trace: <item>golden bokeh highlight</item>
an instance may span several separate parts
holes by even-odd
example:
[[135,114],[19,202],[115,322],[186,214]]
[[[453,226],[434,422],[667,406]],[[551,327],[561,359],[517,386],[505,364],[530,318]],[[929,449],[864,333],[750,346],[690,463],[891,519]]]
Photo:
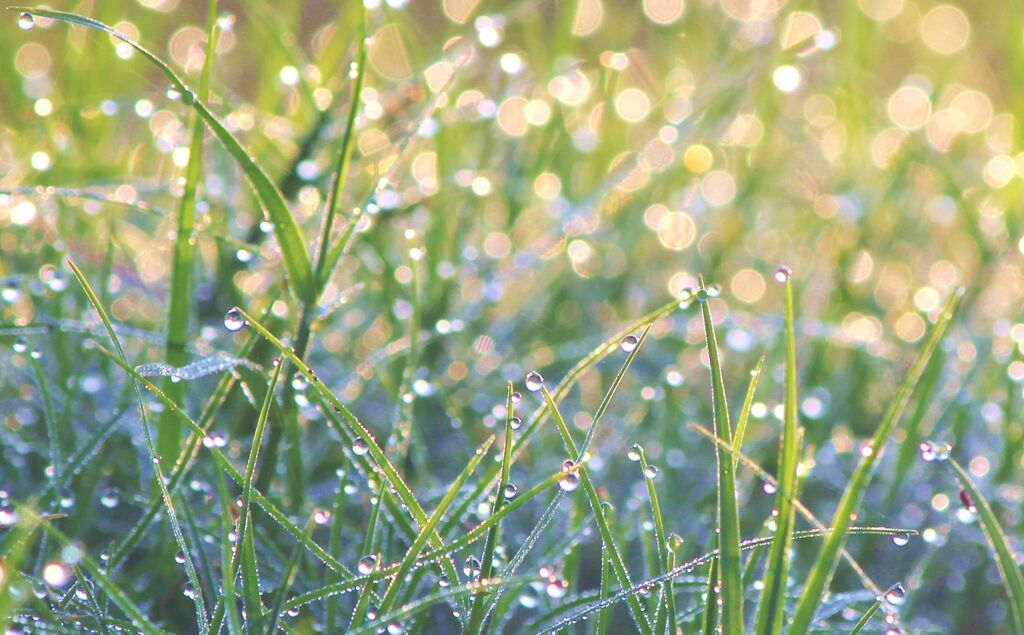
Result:
[[646,17],[654,23],[663,26],[672,24],[682,17],[686,7],[684,0],[643,0],[643,10]]
[[958,7],[946,4],[933,7],[923,17],[920,24],[920,38],[926,46],[937,53],[944,55],[951,55],[957,53],[966,46],[970,35],[970,23],[965,13]]
[[916,130],[926,123],[931,112],[931,102],[924,90],[916,86],[903,86],[895,91],[888,100],[887,109],[890,120],[899,127],[908,130]]
[[658,221],[657,232],[658,239],[662,246],[670,250],[679,251],[684,249],[692,244],[696,235],[696,227],[691,217],[684,212],[665,212]]

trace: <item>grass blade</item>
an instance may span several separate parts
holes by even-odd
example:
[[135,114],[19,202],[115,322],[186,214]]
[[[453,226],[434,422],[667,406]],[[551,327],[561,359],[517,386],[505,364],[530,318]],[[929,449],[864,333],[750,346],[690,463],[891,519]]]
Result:
[[1011,548],[1007,537],[987,500],[959,463],[950,458],[948,464],[959,482],[961,487],[969,496],[979,520],[1009,599],[1009,610],[1017,632],[1024,633],[1024,576]]
[[[719,584],[722,600],[722,630],[727,635],[744,633],[742,570],[739,523],[735,484],[735,461],[716,446],[716,458],[718,466],[718,484],[717,488],[718,506],[717,518],[719,549]],[[716,336],[708,303],[708,295],[702,280],[696,297],[700,303],[709,355],[711,371],[714,433],[718,438],[731,439],[732,433],[725,390],[721,370]]]
[[40,8],[12,7],[13,10],[100,30],[129,45],[158,68],[171,83],[171,87],[182,95],[182,102],[190,105],[205,123],[242,170],[253,189],[268,219],[274,226],[274,233],[281,251],[282,261],[287,279],[296,298],[308,303],[314,303],[316,294],[309,255],[298,226],[290,212],[280,191],[260,165],[254,160],[201,99],[197,98],[195,94],[167,64],[144,47],[102,22],[73,13]]
[[801,433],[798,426],[797,376],[795,330],[795,314],[792,277],[786,270],[780,268],[780,272],[785,271],[784,291],[785,297],[784,319],[785,329],[785,379],[784,418],[778,460],[778,485],[775,497],[776,527],[765,567],[764,584],[755,624],[755,632],[761,635],[777,635],[781,632],[785,615],[786,590],[789,574],[793,532],[795,528],[795,509],[793,504],[797,488],[797,466],[799,461]]
[[929,360],[941,341],[953,319],[963,291],[958,289],[948,301],[920,352],[908,372],[874,434],[868,452],[864,452],[839,503],[832,522],[832,531],[826,538],[812,567],[800,597],[788,632],[794,635],[805,635],[811,627],[811,623],[838,563],[838,555],[845,543],[847,532],[869,482],[874,468],[885,446]]
[[[765,361],[765,357],[761,355],[755,367],[751,372],[751,377],[732,440],[732,446],[738,451],[742,449],[742,445],[750,415],[751,406],[752,407],[757,385],[762,374]],[[734,457],[735,462],[739,460],[738,457]]]

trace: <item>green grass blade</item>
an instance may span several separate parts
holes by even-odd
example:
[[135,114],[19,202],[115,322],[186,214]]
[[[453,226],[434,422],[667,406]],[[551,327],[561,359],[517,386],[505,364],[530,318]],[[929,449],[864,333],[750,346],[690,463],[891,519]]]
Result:
[[412,568],[440,521],[459,493],[463,485],[475,471],[496,438],[492,435],[479,447],[466,466],[449,488],[435,510],[421,528],[420,532],[408,550],[398,569],[382,598],[380,611],[383,613],[391,610],[401,586],[405,581],[406,576]]
[[953,319],[963,291],[958,289],[948,301],[921,350],[904,379],[872,438],[869,452],[863,454],[840,501],[832,521],[832,530],[821,547],[802,591],[788,632],[794,635],[805,635],[809,630],[815,613],[828,587],[838,562],[839,551],[844,546],[847,532],[869,482],[874,468],[884,448],[931,356],[940,343]]
[[[764,367],[765,357],[761,356],[751,373],[751,377],[745,397],[738,419],[736,429],[733,436],[732,445],[737,451],[741,450],[757,386]],[[738,458],[734,457],[737,462]]]
[[[491,511],[492,516],[504,507],[506,496],[506,488],[509,482],[510,467],[512,459],[512,447],[514,442],[512,421],[514,416],[513,387],[512,382],[507,382],[505,433],[500,476],[494,504]],[[500,524],[496,523],[491,527],[486,540],[482,560],[480,579],[486,579],[492,577],[494,555],[498,539]],[[474,597],[466,629],[467,634],[474,635],[480,632],[483,624],[485,594],[478,594]]]
[[1009,599],[1009,610],[1017,632],[1024,633],[1024,576],[1011,548],[1007,537],[989,503],[967,473],[958,462],[951,458],[947,461],[961,487],[969,496],[979,520]]
[[24,599],[24,593],[12,594],[12,587],[19,577],[18,573],[23,562],[28,556],[34,538],[41,522],[45,523],[32,512],[26,513],[27,507],[18,513],[19,517],[13,528],[8,528],[0,550],[3,556],[0,560],[0,627],[6,628],[11,624],[10,616]]
[[881,607],[882,603],[882,599],[877,599],[862,616],[855,625],[853,629],[851,630],[850,635],[859,635],[866,626]]
[[183,103],[190,105],[205,123],[242,170],[253,189],[268,219],[274,226],[274,233],[281,251],[282,261],[287,279],[296,298],[307,303],[314,303],[316,294],[309,255],[298,226],[277,186],[258,163],[254,160],[207,106],[166,63],[147,49],[104,23],[78,14],[47,9],[23,7],[11,7],[14,10],[83,26],[102,31],[127,44],[158,68],[171,83],[171,87],[179,92]]
[[[723,633],[730,635],[743,634],[743,595],[739,524],[735,484],[735,462],[716,447],[716,458],[718,466],[718,507],[717,518],[719,549],[720,589]],[[713,401],[713,419],[715,436],[725,439],[732,439],[732,433],[725,390],[721,370],[716,336],[707,300],[707,292],[701,279],[701,286],[697,293],[702,313],[711,369],[711,381]]]
[[[137,381],[131,381],[132,387],[135,394],[147,449],[153,464],[153,473],[159,494],[163,501],[169,524],[179,550],[184,554],[187,577],[195,592],[193,599],[197,618],[197,624],[201,633],[206,633],[208,626],[204,596],[190,552],[178,521],[174,505],[160,466],[160,457],[156,454],[145,406]],[[127,358],[111,321],[99,299],[84,274],[73,261],[68,260],[67,264],[72,271],[104,326],[117,352],[117,361],[128,367]]]
[[[198,115],[193,115],[188,162],[185,169],[184,183],[178,211],[178,219],[172,259],[166,328],[166,349],[167,363],[176,366],[182,366],[188,361],[185,348],[189,337],[189,328],[191,320],[192,277],[195,240],[194,236],[197,188],[201,177],[204,126]],[[204,62],[197,97],[204,102],[207,98],[216,44],[217,0],[209,0],[207,14],[207,40]],[[166,413],[161,419],[157,437],[157,452],[163,456],[177,456],[180,449],[181,424],[172,416]],[[183,401],[185,386],[168,381],[165,386],[169,396],[177,401]]]
[[776,527],[765,568],[764,583],[755,624],[755,632],[761,635],[777,635],[781,632],[785,615],[786,590],[789,576],[793,532],[795,528],[795,511],[793,503],[796,496],[797,482],[797,469],[800,451],[800,432],[797,419],[798,411],[795,327],[795,313],[792,276],[787,275],[784,282],[785,302],[784,314],[785,334],[785,386],[783,427],[781,436],[778,463],[778,484],[775,497]]
[[[623,589],[633,586],[623,558],[604,516],[600,499],[585,465],[579,464],[579,478],[595,515],[603,546],[607,548],[609,559],[618,582]],[[568,427],[546,387],[542,387],[541,390],[546,404],[551,411],[551,416],[570,455],[578,457],[579,453],[569,431]],[[649,620],[638,597],[634,595],[627,598],[633,620],[640,632],[648,634],[653,633]],[[596,416],[591,430],[597,425]],[[641,345],[647,333],[640,339]],[[638,345],[634,353],[641,347]]]
[[[251,529],[247,529],[244,535],[240,535],[237,553],[239,554],[237,558],[241,572],[243,605],[246,617],[245,625],[248,632],[258,632],[261,626],[263,609],[261,600],[259,574],[256,554],[254,533]],[[251,517],[245,522],[246,528],[251,524]],[[243,515],[242,519],[247,519]]]
[[[646,454],[642,447],[638,446],[641,472],[646,486],[654,524],[654,535],[657,548],[657,555],[659,571],[663,573],[668,571],[670,555],[661,507],[654,482],[657,472],[652,472],[646,458]],[[659,608],[659,618],[656,622],[655,633],[662,633],[667,623],[668,606]],[[671,595],[671,580],[662,585],[662,592],[663,596]]]

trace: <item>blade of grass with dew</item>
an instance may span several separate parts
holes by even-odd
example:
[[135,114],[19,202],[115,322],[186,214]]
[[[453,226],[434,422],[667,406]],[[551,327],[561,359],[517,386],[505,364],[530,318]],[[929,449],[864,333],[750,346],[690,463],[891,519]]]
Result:
[[[579,476],[597,521],[603,547],[607,547],[609,558],[619,585],[623,588],[628,588],[633,585],[624,561],[608,525],[605,520],[600,499],[585,465],[577,464]],[[551,417],[557,428],[570,455],[578,457],[579,453],[563,418],[546,387],[542,386],[541,391],[545,401],[551,412]],[[652,634],[650,622],[637,596],[631,596],[627,599],[633,620],[640,632],[647,634]],[[596,425],[598,420],[596,416],[591,431]],[[633,354],[640,349],[639,343]],[[646,330],[640,342],[647,334]],[[629,365],[628,359],[624,369]],[[557,505],[557,500],[552,506]]]
[[[371,569],[377,569],[380,564],[380,556],[375,554],[374,546],[378,538],[378,531],[377,527],[381,509],[385,502],[390,500],[387,489],[379,485],[376,500],[372,505],[370,515],[365,532],[363,544],[359,554],[366,554],[362,557],[370,557],[374,559]],[[364,622],[373,592],[375,580],[371,576],[366,582],[358,596],[349,629],[356,627]]]
[[[674,300],[648,313],[601,343],[583,358],[565,375],[552,392],[555,402],[559,404],[585,372],[608,355],[619,349],[620,343],[624,337],[648,326],[679,309],[683,304],[678,300]],[[457,508],[451,519],[443,526],[442,533],[446,535],[452,531],[473,501],[480,499],[496,481],[501,466],[497,465],[487,470],[470,496]],[[529,423],[525,424],[513,448],[513,462],[528,444],[535,432],[550,414],[545,403],[537,407],[529,418]]]
[[191,106],[232,157],[245,175],[268,218],[274,225],[274,233],[281,251],[282,264],[292,292],[299,300],[314,304],[316,295],[309,255],[298,226],[278,188],[262,168],[245,150],[202,100],[196,98],[195,94],[166,63],[147,49],[104,23],[73,13],[40,8],[12,7],[13,10],[75,24],[102,31],[127,44],[158,68],[171,83],[171,88],[181,94],[181,102]]
[[[140,421],[143,429],[146,447],[153,465],[154,478],[167,515],[168,521],[179,550],[184,554],[187,577],[195,592],[193,599],[199,631],[205,634],[208,627],[204,595],[186,542],[177,519],[174,505],[161,470],[159,456],[155,452],[154,441],[151,434],[145,404],[137,381],[131,381],[139,411]],[[127,358],[114,329],[110,319],[84,274],[70,258],[67,263],[105,327],[117,353],[117,357],[124,365],[128,366]]]
[[[706,585],[703,619],[702,624],[702,635],[713,635],[718,632],[720,585],[720,573],[718,557],[710,560],[710,565]],[[714,543],[716,553],[720,541],[716,538]]]
[[[215,477],[221,510],[219,519],[220,531],[220,548],[221,571],[227,571],[231,570],[236,548],[230,537],[235,528],[233,513],[235,502],[229,491],[224,471],[218,470]],[[235,576],[222,576],[222,601],[229,635],[239,635],[245,632],[236,601],[236,583]],[[217,607],[214,612],[214,617],[211,621],[216,626]]]
[[884,415],[870,442],[870,452],[863,453],[837,508],[832,521],[832,532],[826,538],[810,571],[798,601],[788,632],[794,635],[806,635],[823,596],[829,585],[838,562],[837,555],[845,543],[847,530],[859,505],[877,462],[913,391],[925,369],[931,356],[942,340],[955,314],[964,290],[960,289],[953,293],[940,314],[935,325]]
[[[273,371],[257,419],[242,483],[242,499],[239,511],[238,529],[239,543],[244,546],[249,533],[253,533],[250,513],[256,467],[266,428],[274,398],[275,389],[279,380],[284,362],[279,358],[275,362]],[[247,588],[245,582],[250,584],[254,581],[244,574],[257,570],[255,560],[247,562],[249,554],[246,549],[236,549],[225,577],[235,578],[239,565],[239,558],[242,558],[243,582],[243,594],[248,615],[253,615],[251,603],[251,589]],[[215,607],[211,625],[213,632],[218,632],[224,615],[224,604],[233,599],[225,596]],[[258,585],[254,594],[259,597]]]
[[[505,433],[499,482],[491,512],[492,516],[505,505],[506,489],[508,485],[512,455],[512,446],[514,442],[512,422],[514,416],[513,387],[512,382],[507,382]],[[500,524],[496,523],[491,527],[486,540],[482,560],[480,579],[486,579],[492,577],[494,555],[498,540]],[[485,595],[481,593],[474,596],[466,630],[469,635],[480,633],[483,626],[483,614]]]
[[[393,487],[400,501],[405,505],[415,521],[422,527],[427,521],[427,517],[421,506],[395,467],[385,455],[371,433],[319,379],[312,368],[299,359],[293,351],[245,311],[238,308],[240,314],[247,324],[256,330],[304,374],[315,389],[342,418],[352,435],[362,440],[366,445],[368,453],[374,462]],[[453,564],[444,558],[441,563],[445,574],[453,582],[459,579]],[[435,549],[442,547],[444,543],[440,533],[433,531],[430,537],[430,542]]]
[[27,513],[19,513],[13,528],[8,529],[0,551],[4,555],[0,560],[0,626],[7,627],[10,623],[10,616],[25,597],[23,593],[13,594],[12,587],[19,577],[18,573],[24,559],[28,556],[40,522],[34,511]]
[[1009,600],[1009,610],[1017,632],[1024,633],[1024,576],[1011,548],[1007,537],[989,503],[967,473],[957,461],[950,458],[946,461],[964,491],[968,493],[976,513],[994,559]]
[[[574,463],[578,465],[582,462],[598,425],[632,362],[639,353],[651,328],[651,323],[648,323],[606,392],[594,416],[593,421],[581,446],[577,449],[570,436],[562,435],[564,444],[574,459]],[[559,489],[519,549],[505,568],[503,575],[511,575],[519,566],[550,521],[565,492]],[[588,497],[599,524],[603,523],[603,518],[600,514],[600,502],[585,470],[580,471]],[[638,628],[650,630],[651,626],[639,603],[630,602],[630,609],[636,612],[633,616],[637,623]],[[629,586],[629,576],[621,556],[614,562],[617,578],[622,586]],[[554,418],[557,408],[552,411],[549,402],[557,404],[557,400],[541,385],[542,394],[546,393],[544,406]],[[611,344],[613,350],[618,350],[622,339],[632,332],[625,332]],[[500,591],[492,600],[487,613],[493,612],[500,597]],[[539,414],[535,414],[533,422],[527,430],[527,435],[541,419]],[[611,540],[611,534],[602,532],[602,540]],[[564,377],[558,387],[567,386],[567,381]],[[485,481],[494,478],[489,474],[484,477]],[[513,460],[517,449],[513,448]],[[525,439],[525,435],[520,440],[520,445]],[[598,357],[592,353],[591,358]]]
[[[740,541],[739,521],[736,498],[734,461],[716,447],[716,459],[718,467],[716,492],[718,500],[717,520],[718,532],[721,605],[721,621],[723,632],[727,635],[743,633],[743,610],[742,563],[739,545]],[[710,362],[714,433],[718,438],[731,439],[732,433],[715,332],[708,302],[708,294],[701,277],[697,300],[700,304]]]
[[775,497],[776,527],[765,567],[764,583],[755,623],[755,632],[761,635],[780,635],[785,616],[786,589],[789,577],[792,534],[795,528],[795,512],[793,501],[796,495],[797,477],[801,438],[797,420],[798,412],[794,296],[792,278],[786,271],[784,285],[785,375],[784,414],[778,459],[778,484]]
[[[260,590],[260,580],[255,545],[254,532],[248,528],[244,535],[239,536],[236,552],[242,583],[242,596],[246,631],[251,632],[258,632],[262,624],[263,605]],[[240,516],[239,524],[245,522],[246,528],[251,524],[252,520],[244,516]]]
[[[85,569],[95,582],[125,614],[139,631],[148,635],[164,635],[164,631],[150,621],[145,614],[128,596],[89,555],[82,552],[78,564],[81,568]],[[64,547],[74,546],[76,542],[45,520],[35,517],[43,531]],[[27,512],[26,507],[18,511]]]
[[[255,487],[252,492],[253,501],[294,538],[300,541],[325,565],[338,575],[350,579],[354,577],[341,563],[314,541],[305,539],[303,531],[294,524],[277,506]],[[205,435],[205,431],[183,411],[179,405],[169,399],[160,389],[138,373],[129,365],[114,354],[97,343],[93,342],[93,346],[109,359],[119,366],[156,397],[165,407],[173,409],[194,432],[200,436]],[[209,452],[221,469],[239,486],[243,485],[244,477],[218,448],[210,448]]]
[[421,528],[420,532],[408,550],[399,567],[397,572],[392,579],[381,601],[380,612],[384,613],[391,610],[402,584],[442,518],[456,498],[464,484],[475,471],[496,438],[492,434],[476,451],[466,466],[449,488],[435,510]]
[[[282,582],[274,594],[270,606],[269,614],[264,616],[267,623],[264,635],[272,635],[276,632],[278,621],[280,617],[284,600],[289,590],[294,584],[303,551],[300,543],[296,542],[282,576]],[[312,532],[317,525],[312,516],[306,526],[306,535],[311,538]]]
[[[165,351],[168,363],[174,366],[183,366],[187,361],[186,348],[191,320],[192,274],[193,269],[195,216],[198,183],[201,177],[204,124],[197,115],[193,115],[191,123],[191,137],[182,193],[178,213],[178,219],[173,251],[167,314]],[[205,101],[208,97],[209,87],[217,37],[217,0],[208,0],[205,54],[198,91],[198,98]],[[166,412],[160,419],[157,437],[157,452],[162,456],[177,456],[180,449],[181,424]],[[169,380],[164,386],[170,397],[176,401],[184,402],[185,386]]]
[[[601,569],[599,595],[602,600],[610,597],[613,580],[613,574],[608,547],[602,543],[601,548]],[[594,624],[594,635],[603,635],[607,632],[610,620],[608,607],[599,612]],[[615,511],[613,506],[601,504],[601,512],[604,516],[606,524],[611,528],[615,526]]]
[[[658,565],[660,572],[665,572],[669,569],[668,565],[669,559],[669,551],[660,504],[654,482],[657,472],[652,472],[646,458],[646,453],[642,447],[638,445],[641,473],[646,485],[654,526],[654,535],[656,546]],[[669,608],[666,603],[659,609],[654,633],[663,633],[668,622]],[[662,593],[665,599],[671,594],[671,579],[662,585]]]

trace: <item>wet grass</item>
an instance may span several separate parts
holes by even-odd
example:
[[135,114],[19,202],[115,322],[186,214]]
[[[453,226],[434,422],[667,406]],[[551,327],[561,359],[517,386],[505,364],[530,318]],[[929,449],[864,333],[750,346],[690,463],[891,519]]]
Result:
[[[903,8],[884,20],[870,3],[811,13],[711,5],[643,3],[642,11],[606,3],[444,3],[445,11],[402,1],[272,6],[262,0],[231,16],[215,1],[194,5],[152,1],[152,8],[97,6],[87,15],[44,8],[11,8],[0,52],[5,61],[0,154],[13,167],[0,177],[0,566],[0,623],[8,632],[383,633],[923,633],[1024,632],[1021,562],[1024,344],[1019,273],[1020,127],[1012,128],[1018,88],[971,87],[969,77],[994,50],[1007,65],[985,71],[1005,79],[1024,57],[1017,32],[946,51],[964,20],[977,32],[1004,19],[983,9]],[[883,55],[906,74],[877,70]]]

